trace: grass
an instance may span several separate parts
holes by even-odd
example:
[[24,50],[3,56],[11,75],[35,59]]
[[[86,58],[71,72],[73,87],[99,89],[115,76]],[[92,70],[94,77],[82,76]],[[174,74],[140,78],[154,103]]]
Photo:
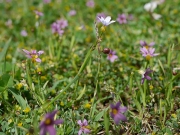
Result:
[[[93,135],[99,134],[116,135],[122,134],[159,135],[178,135],[180,131],[180,94],[179,96],[180,84],[179,80],[180,76],[179,68],[180,70],[179,21],[178,14],[180,10],[178,0],[167,0],[163,3],[158,5],[152,14],[144,9],[144,5],[150,1],[146,0],[128,0],[124,1],[116,0],[112,1],[94,0],[95,4],[93,8],[86,6],[86,0],[61,0],[51,0],[50,4],[42,1],[14,0],[10,2],[3,0],[0,5],[1,12],[0,13],[1,19],[0,24],[1,28],[0,43],[0,115],[0,134],[5,135],[16,135],[39,134],[40,130],[39,125],[44,115],[57,109],[58,111],[54,118],[64,120],[63,124],[54,127],[58,135],[69,135],[78,134],[80,127],[76,121],[86,119],[88,122],[88,127]],[[132,14],[133,18],[128,19],[126,24],[121,24],[117,21],[105,27],[96,19],[97,13],[105,13],[106,16],[111,16],[112,20],[116,20],[119,14],[124,13],[127,17]],[[129,109],[123,114],[127,119],[116,124],[110,114],[112,110],[110,105],[118,102],[120,100],[121,106],[125,106]],[[155,42],[153,47],[158,55],[147,60],[140,52],[140,39],[148,43]],[[67,20],[68,24],[61,36],[57,33],[52,33],[51,29],[52,23],[60,19]],[[22,49],[30,50],[44,51],[43,55],[37,56],[42,60],[40,64],[32,59],[26,57]],[[107,58],[111,54],[106,54],[101,51],[108,48],[116,52],[117,58],[114,62],[110,62]],[[152,80],[146,80],[141,84],[142,74],[148,67],[153,71],[149,75]],[[161,18],[157,20],[152,17],[153,13],[161,14]],[[69,10],[77,10],[74,16],[69,15]],[[39,16],[35,14],[35,10],[42,12],[44,16]],[[27,36],[20,35],[22,30],[27,31]],[[36,55],[31,56],[36,60]]]

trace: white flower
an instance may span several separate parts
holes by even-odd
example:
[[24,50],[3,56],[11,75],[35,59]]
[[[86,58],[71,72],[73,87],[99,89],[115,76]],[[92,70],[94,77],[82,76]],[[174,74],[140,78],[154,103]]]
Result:
[[153,13],[152,15],[155,20],[157,20],[161,18],[161,15],[159,14]]
[[144,9],[149,12],[153,12],[157,7],[158,3],[157,5],[157,2],[152,2],[148,3],[144,5]]
[[110,25],[110,24],[115,22],[114,20],[110,21],[111,19],[111,17],[110,16],[105,17],[107,18],[99,17],[98,18],[101,22],[102,24],[106,26]]

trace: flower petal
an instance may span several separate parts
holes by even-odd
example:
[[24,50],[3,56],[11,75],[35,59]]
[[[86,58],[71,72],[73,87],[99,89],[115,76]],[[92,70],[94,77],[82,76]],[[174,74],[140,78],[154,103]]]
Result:
[[110,22],[111,18],[112,17],[108,16],[105,18],[105,22],[108,23]]
[[80,119],[79,121],[78,119],[77,123],[81,126],[83,126],[83,124]]
[[22,49],[24,53],[25,52],[28,56],[30,53],[30,52],[24,49]]
[[86,128],[84,128],[84,133],[86,134],[90,133],[90,130]]
[[55,120],[54,123],[54,124],[59,125],[57,124],[62,124],[63,122],[63,120],[61,119],[57,119],[59,120]]
[[36,58],[36,62],[37,62],[41,63],[41,59],[40,58]]
[[40,135],[46,135],[46,131],[47,133],[46,128],[47,127],[44,127],[40,128]]
[[85,118],[83,121],[83,125],[86,126],[88,125],[88,122]]
[[78,135],[81,135],[82,134],[82,130],[80,129],[78,133]]
[[56,131],[53,125],[50,125],[46,127],[47,129],[47,133],[48,131],[50,135],[56,135]]
[[122,113],[126,112],[128,108],[126,107],[121,107],[120,106],[119,111]]
[[40,55],[44,53],[45,52],[41,50],[37,52],[39,53],[38,54]]

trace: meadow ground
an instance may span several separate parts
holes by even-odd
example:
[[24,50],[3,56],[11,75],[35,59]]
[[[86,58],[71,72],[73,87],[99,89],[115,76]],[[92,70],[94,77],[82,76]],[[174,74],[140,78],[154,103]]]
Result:
[[119,135],[123,134],[130,135],[179,135],[180,131],[180,50],[180,5],[180,0],[156,0],[152,1],[148,0],[0,0],[0,111],[0,135],[46,135],[46,133],[52,135],[79,135],[83,134],[102,135]]

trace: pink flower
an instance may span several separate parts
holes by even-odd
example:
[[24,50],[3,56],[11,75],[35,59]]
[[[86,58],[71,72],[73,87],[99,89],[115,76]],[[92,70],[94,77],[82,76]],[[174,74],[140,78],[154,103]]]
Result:
[[78,123],[80,127],[79,133],[78,131],[78,135],[81,135],[83,133],[87,134],[90,133],[90,127],[88,126],[88,122],[85,118],[83,121],[79,120],[78,120],[77,124]]
[[51,25],[52,32],[53,34],[58,33],[61,37],[63,35],[64,31],[63,29],[67,27],[68,25],[68,24],[67,20],[61,19],[59,20],[58,20]]
[[35,11],[34,10],[35,14],[39,16],[43,16],[44,14],[43,13],[36,10]]
[[68,14],[70,15],[68,16],[72,16],[76,15],[76,10],[70,10]]
[[121,24],[126,24],[127,22],[127,18],[125,14],[119,14],[117,19],[117,23],[118,22]]
[[47,4],[51,2],[51,0],[43,0],[43,2]]
[[142,54],[142,56],[146,58],[148,60],[149,60],[153,57],[159,55],[159,54],[153,52],[155,52],[155,48],[150,48],[142,47],[144,48],[140,48],[140,50]]
[[94,0],[89,0],[86,2],[86,6],[89,7],[93,8],[95,5]]
[[22,36],[25,37],[28,35],[26,31],[27,30],[22,30],[21,33]]
[[41,60],[39,57],[39,56],[45,52],[41,50],[37,52],[36,50],[28,51],[24,49],[22,49],[23,51],[26,55],[26,57],[30,58],[31,60],[32,58],[32,62],[39,62],[40,64]]
[[110,62],[114,62],[118,57],[116,54],[115,56],[116,52],[111,50],[110,51],[110,52],[107,57],[108,60],[110,60]]

